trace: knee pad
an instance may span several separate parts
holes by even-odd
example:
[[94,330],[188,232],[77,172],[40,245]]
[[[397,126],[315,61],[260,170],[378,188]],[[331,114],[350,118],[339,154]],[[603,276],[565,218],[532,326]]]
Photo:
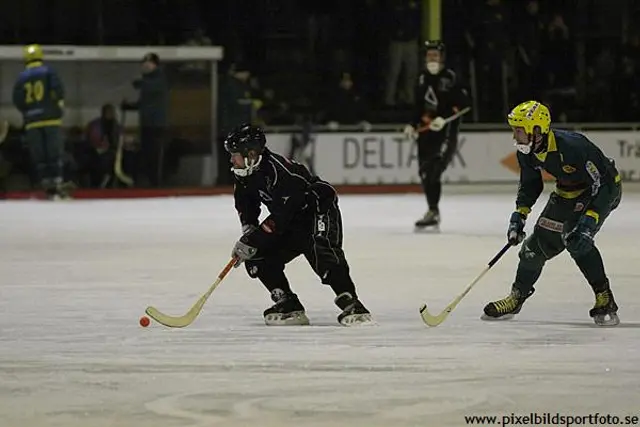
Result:
[[567,250],[573,259],[577,261],[578,260],[587,256],[589,256],[594,249],[595,245],[593,241],[591,241],[589,247],[579,251],[572,250],[571,246],[567,246]]
[[255,261],[247,260],[249,261],[245,261],[245,268],[249,276],[249,277],[254,279],[258,277],[260,273],[261,261]]
[[519,256],[521,264],[529,269],[535,270],[543,267],[547,260],[551,259],[560,253],[563,249],[559,249],[552,246],[549,242],[545,242],[544,238],[534,233],[524,241],[519,252]]
[[250,278],[268,279],[275,276],[279,276],[284,270],[284,265],[282,264],[279,265],[272,260],[267,261],[266,259],[262,258],[258,259],[254,259],[245,261],[245,267],[248,274]]

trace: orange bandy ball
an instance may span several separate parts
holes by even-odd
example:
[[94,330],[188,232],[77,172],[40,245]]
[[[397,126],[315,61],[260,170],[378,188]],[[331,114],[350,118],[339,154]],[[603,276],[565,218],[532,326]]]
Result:
[[148,317],[144,316],[142,316],[139,322],[142,327],[146,327],[149,326],[150,322],[150,320]]

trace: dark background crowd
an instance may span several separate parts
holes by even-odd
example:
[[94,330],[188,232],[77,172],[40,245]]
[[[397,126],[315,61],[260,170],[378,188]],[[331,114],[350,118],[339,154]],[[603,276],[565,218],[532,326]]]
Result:
[[[23,0],[19,2],[4,2],[0,21],[0,44],[7,44],[136,45],[152,46],[175,45],[223,45],[226,54],[220,70],[218,127],[221,134],[237,122],[248,120],[268,126],[304,124],[339,126],[406,122],[414,99],[413,86],[424,61],[422,47],[428,29],[423,8],[427,2],[415,0],[324,0],[319,2],[288,0],[151,0],[122,1],[108,0]],[[465,122],[502,123],[508,108],[525,99],[538,98],[550,105],[556,122],[640,122],[640,26],[635,24],[640,16],[640,2],[632,0],[442,0],[442,37],[447,47],[447,62],[469,87],[475,109]],[[201,82],[202,91],[207,91],[208,63],[178,64],[162,63],[173,89],[183,82]],[[87,134],[88,144],[101,145],[89,130],[78,130],[78,139]],[[99,176],[90,177],[91,186],[101,180]]]

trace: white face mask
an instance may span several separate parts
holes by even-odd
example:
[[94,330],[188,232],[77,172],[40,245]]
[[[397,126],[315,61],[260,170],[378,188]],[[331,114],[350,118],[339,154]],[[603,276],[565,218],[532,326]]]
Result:
[[439,73],[441,69],[441,62],[430,61],[426,63],[426,67],[428,72],[434,75]]
[[524,154],[529,154],[531,151],[531,144],[521,144],[516,142],[514,145],[518,151]]
[[259,165],[262,159],[262,155],[260,155],[255,161],[245,157],[244,160],[245,167],[241,168],[232,167],[231,170],[236,175],[240,177],[245,177],[251,175],[253,172]]

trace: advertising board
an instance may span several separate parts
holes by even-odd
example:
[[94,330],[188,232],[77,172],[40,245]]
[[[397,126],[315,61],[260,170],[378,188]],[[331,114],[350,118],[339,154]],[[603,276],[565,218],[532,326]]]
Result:
[[[306,151],[307,155],[297,160],[306,160],[316,173],[333,184],[340,185],[415,184],[419,183],[417,156],[417,144],[400,133],[320,133],[314,135],[312,145]],[[519,169],[510,132],[491,132],[461,132],[457,150],[449,167],[443,177],[444,182],[455,183],[517,183]],[[591,131],[584,133],[603,150],[607,156],[614,158],[625,181],[640,181],[640,132],[626,131]],[[290,151],[290,136],[285,134],[269,135],[269,145],[276,151],[287,155]],[[544,174],[545,180],[554,180],[551,176]]]

